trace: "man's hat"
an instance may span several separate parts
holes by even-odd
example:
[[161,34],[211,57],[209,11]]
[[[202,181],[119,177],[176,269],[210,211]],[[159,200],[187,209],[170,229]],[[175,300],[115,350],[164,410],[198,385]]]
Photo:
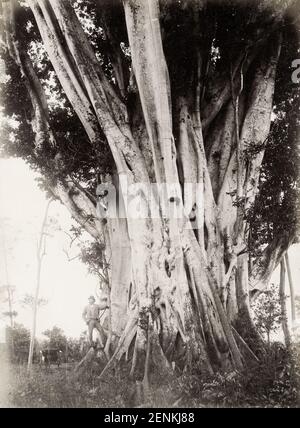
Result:
[[95,297],[94,296],[90,296],[88,299],[88,300],[92,300],[91,299],[95,301]]

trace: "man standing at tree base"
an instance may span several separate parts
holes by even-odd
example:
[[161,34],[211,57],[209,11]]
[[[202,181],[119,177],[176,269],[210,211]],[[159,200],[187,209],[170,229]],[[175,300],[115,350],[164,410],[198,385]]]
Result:
[[105,334],[103,329],[100,323],[100,314],[101,310],[107,309],[107,302],[105,298],[101,300],[100,304],[96,304],[94,296],[90,296],[88,300],[89,304],[85,307],[82,315],[84,320],[88,326],[89,341],[91,346],[93,346],[93,333],[94,327],[99,333],[99,337],[100,347],[104,349],[105,338]]

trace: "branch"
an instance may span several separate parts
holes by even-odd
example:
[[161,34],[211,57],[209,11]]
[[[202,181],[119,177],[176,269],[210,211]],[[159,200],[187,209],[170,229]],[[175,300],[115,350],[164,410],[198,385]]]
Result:
[[237,215],[236,228],[234,240],[237,245],[240,239],[242,239],[242,235],[244,224],[243,219],[244,203],[241,202],[243,197],[247,197],[243,193],[243,175],[244,163],[243,142],[240,138],[240,111],[239,107],[240,103],[240,98],[242,94],[244,87],[244,65],[247,58],[248,53],[246,49],[244,57],[241,63],[240,70],[240,86],[236,95],[234,92],[234,81],[233,72],[231,66],[231,83],[232,99],[234,110],[235,137],[236,149],[237,171],[236,173],[237,177],[237,188],[236,197],[238,202],[241,201],[237,205]]
[[103,226],[100,220],[97,219],[96,207],[87,196],[86,193],[79,188],[74,184],[70,185],[71,180],[59,180],[56,185],[51,185],[51,190],[66,207],[74,219],[92,236],[99,241],[99,237],[103,236]]
[[[249,106],[242,125],[241,134],[238,138],[239,145],[233,150],[218,197],[218,205],[221,212],[226,213],[223,217],[228,223],[221,227],[229,226],[232,230],[236,224],[236,209],[233,198],[235,197],[237,203],[240,204],[243,198],[247,198],[245,205],[245,209],[254,201],[260,169],[264,154],[264,150],[259,151],[253,158],[249,164],[251,170],[247,171],[240,164],[239,178],[236,173],[238,167],[238,163],[241,163],[242,153],[238,156],[239,146],[246,149],[250,143],[260,147],[263,142],[267,139],[270,129],[276,70],[280,52],[281,42],[281,36],[277,34],[273,41],[274,46],[268,48],[268,52],[260,57],[260,61],[256,69],[253,81],[251,87],[251,91],[247,103]],[[243,185],[244,191],[241,191],[241,182]],[[242,198],[238,196],[237,190],[242,196]],[[235,122],[237,117],[235,113]],[[235,132],[237,127],[236,123]]]
[[74,260],[79,258],[80,256],[80,254],[77,255],[73,257],[69,257],[69,255],[67,251],[68,250],[63,249],[63,251],[65,254],[67,258],[68,262],[70,262]]
[[174,141],[172,131],[172,119],[169,74],[163,50],[159,17],[159,6],[157,0],[146,0],[141,2],[137,0],[126,0],[124,4],[126,23],[131,51],[133,68],[139,92],[143,113],[151,147],[156,178],[157,183],[177,183],[178,179],[177,176]]
[[[205,135],[209,127],[215,119],[223,107],[227,104],[231,97],[231,92],[230,75],[228,78],[223,72],[220,77],[214,80],[211,91],[207,96],[208,100],[202,112],[202,123],[203,131]],[[252,41],[251,47],[246,48],[248,52],[246,60],[243,52],[238,58],[237,58],[232,69],[232,76],[234,80],[241,69],[241,65],[243,64],[244,75],[246,75],[251,65],[259,53],[260,49],[264,46],[266,46],[266,42],[274,33],[278,34],[278,26],[281,22],[281,18],[275,20],[268,26],[267,35],[265,27],[258,32],[256,39]]]
[[[33,129],[35,132],[35,143],[36,149],[42,148],[50,142],[56,147],[58,147],[55,140],[55,136],[49,124],[49,117],[46,96],[32,65],[30,58],[26,52],[20,52],[14,29],[14,10],[9,2],[3,3],[4,9],[4,21],[6,32],[7,46],[16,63],[20,68],[21,72],[25,78],[26,85],[33,107]],[[94,238],[99,239],[102,231],[102,225],[97,219],[95,206],[91,200],[91,196],[87,197],[86,193],[78,183],[71,186],[67,183],[73,180],[67,176],[65,180],[59,179],[56,185],[49,186],[53,194],[63,202],[73,216]],[[52,167],[59,171],[61,166],[59,155],[48,161],[52,163]],[[41,15],[41,12],[38,7],[36,2],[30,1],[36,14]],[[75,194],[71,198],[72,189]],[[41,245],[39,242],[39,251],[41,251]],[[95,132],[96,139],[98,136]]]
[[29,94],[32,106],[32,119],[31,123],[33,130],[35,133],[35,146],[37,150],[41,149],[48,146],[52,147],[56,146],[55,138],[53,133],[50,128],[49,121],[49,117],[46,97],[41,84],[35,72],[28,54],[20,49],[18,38],[15,13],[16,3],[9,1],[3,2],[2,1],[4,30],[6,37],[6,43],[7,49],[11,57],[19,68],[21,74],[24,78],[26,87]]
[[248,171],[245,171],[244,177],[245,197],[247,197],[247,206],[250,206],[254,201],[256,195],[260,169],[263,159],[265,151],[264,149],[269,135],[271,123],[271,112],[272,114],[277,67],[280,56],[282,44],[282,33],[278,32],[271,40],[268,50],[262,58],[258,67],[253,81],[249,98],[249,108],[245,116],[241,132],[241,145],[247,150],[247,145],[251,144],[257,148],[261,148],[256,155],[249,159]]
[[[106,137],[116,164],[119,173],[125,173],[130,180],[133,176],[139,181],[149,182],[148,177],[145,171],[145,167],[143,157],[140,149],[137,144],[133,139],[129,125],[126,106],[118,96],[106,77],[89,41],[86,36],[73,8],[68,0],[49,0],[56,23],[59,27],[64,41],[72,58],[73,64],[83,84],[97,118],[98,122]],[[59,71],[57,75],[61,82],[64,88],[66,84],[63,80],[62,75]],[[66,93],[69,98],[68,87]],[[46,50],[48,46],[45,41]]]
[[[203,132],[206,132],[208,128],[213,121],[221,110],[227,103],[230,99],[231,95],[231,89],[230,78],[226,77],[224,79],[224,73],[218,80],[214,82],[213,89],[209,95],[209,101],[204,108],[202,114],[202,122]],[[234,66],[232,68],[232,78],[234,79],[238,74],[242,64],[244,61],[244,73],[246,73],[250,66],[256,55],[256,50],[249,54],[246,60],[244,60],[244,54],[240,55],[235,62]]]
[[91,201],[92,203],[96,204],[97,202],[97,198],[91,193],[86,189],[82,187],[78,181],[73,178],[75,177],[71,176],[71,179],[72,181],[78,189],[82,191]]
[[[101,18],[101,26],[105,34],[105,40],[107,44],[107,51],[113,70],[116,84],[123,99],[125,99],[129,82],[129,68],[128,61],[126,61],[125,56],[120,46],[121,42],[126,42],[126,35],[125,37],[126,30],[125,25],[123,26],[123,8],[121,2],[111,2],[109,1],[104,4],[101,2],[96,2],[96,6],[99,11]],[[122,19],[118,20],[118,25],[114,24],[119,17]]]
[[68,98],[84,128],[92,144],[98,144],[101,139],[101,133],[97,118],[79,73],[75,65],[71,54],[66,44],[61,42],[64,38],[61,32],[54,14],[48,1],[44,0],[28,0],[28,3],[33,13],[41,36],[53,67]]

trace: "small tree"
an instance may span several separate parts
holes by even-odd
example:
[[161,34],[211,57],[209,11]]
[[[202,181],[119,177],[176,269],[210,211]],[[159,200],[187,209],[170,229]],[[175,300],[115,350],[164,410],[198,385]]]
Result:
[[81,338],[68,338],[67,341],[67,353],[66,358],[71,361],[79,361],[82,357],[82,343]]
[[47,346],[50,348],[55,348],[60,350],[63,351],[67,348],[67,338],[64,332],[60,327],[55,326],[51,329],[47,329],[47,330],[43,332],[43,335],[47,337],[50,341],[47,341]]
[[1,219],[1,226],[0,230],[1,234],[0,238],[2,256],[4,267],[5,280],[5,284],[0,287],[0,297],[2,301],[8,305],[8,310],[2,312],[1,315],[8,318],[10,322],[10,327],[13,328],[14,326],[14,320],[18,314],[14,309],[14,305],[15,301],[14,296],[15,288],[10,282],[9,276],[8,261],[8,251],[6,243],[6,237],[3,229],[3,225],[6,219]]
[[34,345],[36,333],[37,314],[39,299],[39,294],[41,282],[41,272],[43,259],[46,254],[46,242],[47,234],[46,230],[48,217],[48,213],[51,201],[51,198],[47,204],[42,225],[37,249],[37,272],[35,292],[34,298],[32,302],[33,306],[33,316],[31,334],[30,346],[28,358],[28,371],[30,371],[32,364],[34,348]]
[[[35,298],[32,294],[26,293],[23,297],[20,302],[23,307],[29,309],[33,310],[36,302],[35,303]],[[38,298],[37,305],[39,307],[45,306],[48,302],[47,299],[43,298]]]
[[26,358],[28,355],[30,343],[30,331],[23,325],[15,322],[14,327],[8,327],[7,334],[8,338],[9,350],[9,354],[12,360],[12,361],[20,363],[21,362],[26,361]]
[[254,316],[254,321],[257,327],[261,334],[267,337],[268,348],[270,348],[270,344],[271,334],[277,332],[281,324],[282,317],[282,313],[281,309],[279,296],[278,291],[278,287],[273,284],[264,292],[258,297],[253,306]]

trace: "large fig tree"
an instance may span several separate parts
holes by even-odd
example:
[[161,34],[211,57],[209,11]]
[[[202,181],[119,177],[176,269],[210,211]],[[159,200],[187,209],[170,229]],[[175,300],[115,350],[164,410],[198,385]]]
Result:
[[[296,236],[296,173],[295,168],[297,129],[298,87],[291,79],[291,65],[298,52],[297,16],[300,1],[126,0],[122,1],[70,0],[2,0],[2,56],[5,61],[7,78],[3,80],[2,90],[6,117],[12,116],[18,123],[13,132],[8,127],[3,130],[5,150],[26,160],[42,174],[45,188],[64,204],[81,226],[97,241],[103,269],[108,266],[112,337],[109,343],[111,358],[108,366],[126,356],[131,360],[131,374],[148,381],[150,367],[163,373],[175,365],[184,370],[196,362],[203,371],[212,372],[224,367],[241,369],[250,358],[257,359],[261,340],[252,321],[250,306],[251,292],[264,289],[281,258]],[[277,175],[273,163],[281,166]],[[272,179],[276,186],[272,194]]]

